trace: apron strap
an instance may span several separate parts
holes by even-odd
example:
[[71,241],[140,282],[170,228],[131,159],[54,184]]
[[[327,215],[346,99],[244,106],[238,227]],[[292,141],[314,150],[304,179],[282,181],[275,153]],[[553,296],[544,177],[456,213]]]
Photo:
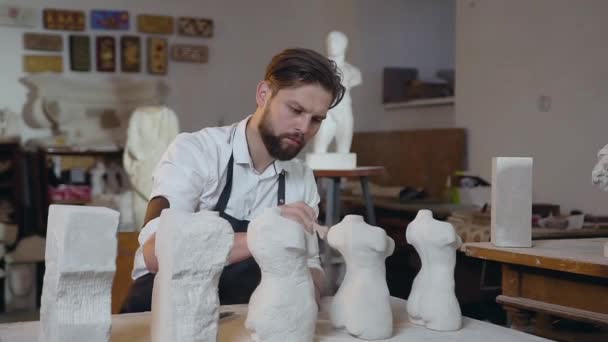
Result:
[[279,175],[278,194],[277,200],[277,205],[280,206],[285,204],[285,171],[283,170]]
[[214,210],[219,212],[224,213],[228,203],[231,193],[232,186],[233,170],[233,154],[231,154],[228,164],[227,177],[226,183],[219,198]]

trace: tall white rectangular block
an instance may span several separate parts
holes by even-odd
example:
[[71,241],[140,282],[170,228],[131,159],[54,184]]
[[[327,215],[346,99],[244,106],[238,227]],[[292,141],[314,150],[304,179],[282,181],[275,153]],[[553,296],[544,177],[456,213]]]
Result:
[[532,221],[532,194],[533,158],[525,158],[495,157],[493,161],[492,170],[492,196],[491,219],[491,242],[498,247],[532,247]]
[[45,257],[46,267],[43,284],[40,318],[41,322],[40,341],[49,342],[81,341],[98,342],[109,342],[111,328],[111,291],[116,265],[117,240],[116,235],[119,218],[119,212],[107,208],[59,205],[51,205],[49,209]]
[[188,213],[173,209],[164,209],[161,215],[155,242],[155,253],[158,260],[159,270],[155,277],[152,298],[151,342],[215,342],[217,338],[219,315],[219,303],[218,288],[219,278],[224,267],[233,244],[234,234],[232,228],[228,222],[219,216],[217,212],[203,211],[196,213]]

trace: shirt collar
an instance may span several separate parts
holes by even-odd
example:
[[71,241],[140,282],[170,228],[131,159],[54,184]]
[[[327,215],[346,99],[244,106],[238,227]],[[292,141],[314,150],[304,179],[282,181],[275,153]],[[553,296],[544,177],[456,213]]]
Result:
[[[238,164],[248,164],[253,170],[253,165],[249,151],[248,144],[246,136],[246,127],[251,117],[251,114],[237,124],[234,135],[233,146],[233,153],[234,161]],[[274,169],[276,174],[279,174],[284,171],[288,172],[289,161],[285,161],[275,160],[268,168]]]

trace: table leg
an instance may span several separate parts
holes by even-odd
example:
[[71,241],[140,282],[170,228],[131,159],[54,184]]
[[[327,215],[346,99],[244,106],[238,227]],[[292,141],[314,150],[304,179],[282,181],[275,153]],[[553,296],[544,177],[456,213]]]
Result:
[[376,225],[376,220],[374,210],[373,200],[369,189],[368,178],[365,176],[360,177],[360,178],[362,189],[363,200],[365,204],[366,208],[367,220],[370,225]]
[[333,187],[333,197],[334,205],[333,220],[332,225],[338,223],[340,219],[340,209],[341,211],[340,204],[340,184],[341,178],[339,177],[334,177],[333,179],[332,177]]
[[503,306],[503,307],[507,313],[507,316],[510,323],[511,328],[516,330],[525,332],[530,333],[533,331],[533,327],[531,323],[532,313],[528,311],[513,307],[507,306]]

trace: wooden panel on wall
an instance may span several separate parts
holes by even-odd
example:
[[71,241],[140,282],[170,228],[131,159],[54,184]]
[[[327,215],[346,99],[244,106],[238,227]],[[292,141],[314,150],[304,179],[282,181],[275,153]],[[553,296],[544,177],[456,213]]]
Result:
[[24,49],[46,51],[56,51],[58,52],[63,51],[63,36],[56,34],[50,34],[28,33],[24,33],[23,37],[23,41]]
[[168,44],[166,39],[162,38],[153,37],[149,37],[147,42],[148,58],[148,73],[156,75],[164,75],[167,73],[168,65]]
[[57,30],[80,31],[84,31],[85,27],[85,13],[82,11],[62,10],[58,9],[44,9],[43,14],[43,21],[45,29]]
[[100,36],[96,38],[97,56],[97,70],[101,72],[114,72],[116,68],[116,57],[115,38],[111,36]]
[[172,34],[174,31],[174,21],[173,17],[169,16],[145,15],[139,15],[137,18],[137,23],[138,31],[143,33],[164,34]]
[[213,36],[213,20],[209,19],[202,18],[180,17],[178,20],[178,34],[180,35],[194,37],[203,37],[208,38]]
[[91,70],[91,54],[90,37],[85,35],[72,35],[69,37],[70,43],[70,62],[71,70],[76,71],[86,72]]
[[90,20],[92,29],[113,30],[129,30],[130,25],[129,20],[130,19],[128,11],[104,10],[92,10]]
[[208,47],[203,45],[173,44],[171,51],[171,56],[173,61],[183,62],[200,63],[207,63],[208,59]]
[[124,72],[140,72],[141,68],[141,40],[139,36],[122,36],[120,44],[121,46],[121,70]]
[[354,134],[351,151],[357,154],[357,162],[358,166],[379,165],[386,167],[385,176],[373,178],[372,182],[383,185],[424,187],[431,197],[440,199],[444,191],[447,177],[456,171],[466,169],[466,134],[464,129],[439,129],[372,132],[360,132]]
[[30,73],[51,72],[61,73],[63,70],[63,61],[62,56],[46,55],[24,55],[24,72]]

